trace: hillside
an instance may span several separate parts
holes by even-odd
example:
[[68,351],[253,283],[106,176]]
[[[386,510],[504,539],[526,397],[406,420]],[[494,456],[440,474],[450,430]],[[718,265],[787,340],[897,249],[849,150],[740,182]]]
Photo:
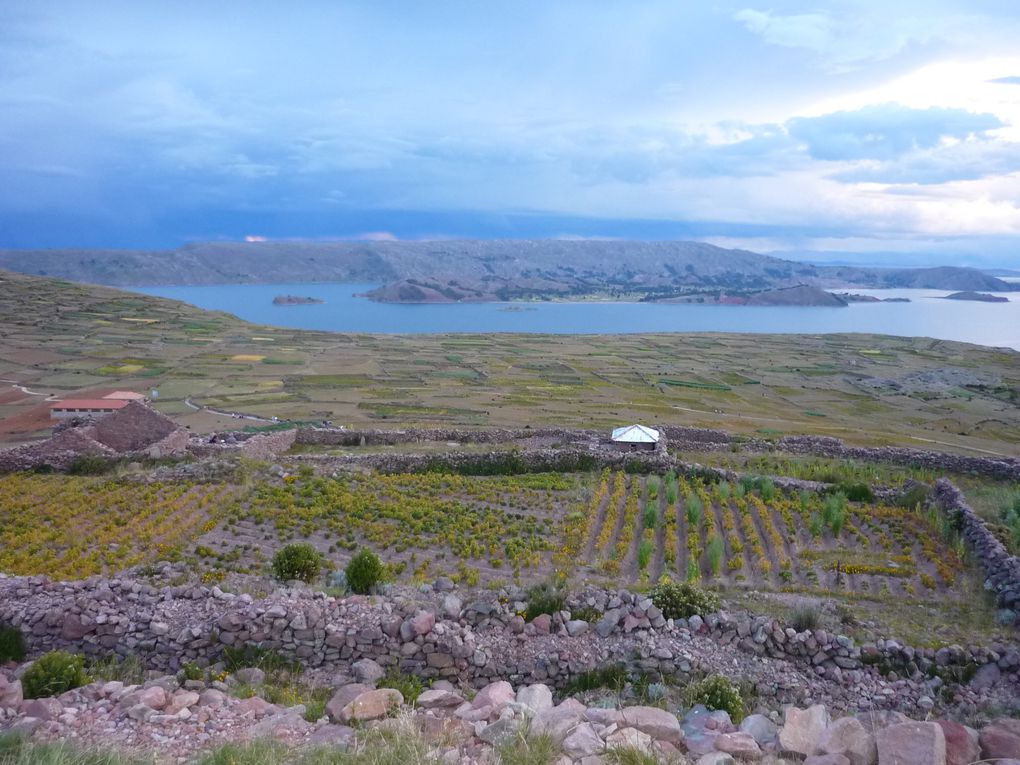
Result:
[[[277,242],[191,244],[172,251],[80,250],[0,251],[0,267],[15,271],[113,286],[193,285],[231,283],[366,282],[398,286],[371,297],[402,302],[405,293],[411,301],[540,299],[629,294],[667,298],[688,290],[707,289],[748,292],[807,284],[824,287],[922,287],[955,290],[1007,291],[1020,288],[971,269],[949,267],[925,269],[871,269],[817,266],[695,242],[585,241],[538,240],[289,243]],[[432,293],[420,293],[424,284]]]
[[255,326],[223,313],[204,311],[180,302],[0,271],[0,442],[37,438],[50,430],[46,399],[119,390],[159,391],[158,407],[198,433],[238,426],[228,413],[394,428],[411,425],[564,425],[600,428],[645,421],[716,427],[741,432],[813,433],[838,436],[856,443],[938,444],[941,449],[1013,454],[1020,452],[1020,353],[931,339],[860,335],[739,335],[719,333],[597,336],[541,335],[349,335]]

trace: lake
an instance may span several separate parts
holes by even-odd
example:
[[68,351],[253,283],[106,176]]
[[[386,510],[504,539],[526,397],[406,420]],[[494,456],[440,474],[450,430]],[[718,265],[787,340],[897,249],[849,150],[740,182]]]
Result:
[[[853,290],[858,293],[883,297],[909,297],[912,303],[851,304],[848,308],[727,306],[614,302],[446,304],[414,305],[376,303],[353,295],[375,288],[374,284],[314,283],[302,284],[190,286],[135,288],[137,292],[176,299],[207,309],[225,311],[254,323],[306,329],[358,333],[397,333],[404,334],[465,332],[582,333],[724,332],[747,333],[828,333],[857,332],[929,337],[1020,349],[1020,293],[1001,293],[1010,303],[986,303],[940,299],[948,290]],[[325,304],[277,306],[271,301],[283,293],[324,299]]]

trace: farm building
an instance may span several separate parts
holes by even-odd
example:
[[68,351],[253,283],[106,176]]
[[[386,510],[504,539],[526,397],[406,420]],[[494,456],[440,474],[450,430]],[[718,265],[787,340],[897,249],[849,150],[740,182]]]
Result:
[[63,419],[82,416],[101,417],[123,408],[128,405],[129,401],[113,399],[71,399],[53,403],[49,406],[52,419]]
[[611,439],[614,444],[620,448],[634,451],[639,450],[654,451],[660,439],[660,431],[638,424],[613,429]]
[[101,397],[105,400],[141,401],[145,401],[146,397],[144,394],[131,391],[115,391]]

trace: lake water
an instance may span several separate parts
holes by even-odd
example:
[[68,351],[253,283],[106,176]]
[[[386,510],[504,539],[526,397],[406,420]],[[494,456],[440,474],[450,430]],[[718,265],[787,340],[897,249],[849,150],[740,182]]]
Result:
[[[886,297],[909,297],[912,303],[851,304],[848,308],[727,306],[608,302],[446,304],[410,305],[378,303],[352,296],[376,287],[372,284],[318,283],[310,284],[236,285],[135,288],[138,292],[181,300],[206,309],[225,311],[255,323],[305,329],[362,333],[442,333],[457,332],[592,333],[715,332],[764,333],[812,333],[859,332],[929,337],[1020,349],[1020,293],[1001,293],[1010,303],[987,303],[939,299],[948,292],[943,290],[853,290],[858,293]],[[282,293],[323,299],[325,304],[277,306],[271,300]]]

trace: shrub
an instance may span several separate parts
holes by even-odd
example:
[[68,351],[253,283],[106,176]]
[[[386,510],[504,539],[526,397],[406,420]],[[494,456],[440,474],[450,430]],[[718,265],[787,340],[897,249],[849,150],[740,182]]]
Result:
[[639,545],[637,559],[638,557],[638,566],[641,571],[645,570],[651,560],[654,553],[654,547],[653,543],[647,540],[642,540]]
[[250,644],[239,646],[228,646],[224,648],[223,656],[225,671],[232,673],[244,668],[259,668],[267,673],[284,672],[295,674],[301,673],[301,666],[299,662],[289,659],[273,649]]
[[111,471],[116,464],[116,462],[104,456],[92,454],[80,454],[71,462],[67,469],[67,473],[71,475],[86,476],[102,475]]
[[403,697],[406,704],[413,705],[419,696],[425,689],[423,681],[418,677],[412,674],[405,674],[392,666],[384,677],[378,681],[377,687],[395,689],[399,691]]
[[724,544],[722,538],[718,536],[714,536],[708,544],[707,550],[711,568],[713,575],[718,576],[721,570],[721,564],[724,552]]
[[318,575],[322,566],[322,558],[314,547],[306,543],[289,544],[278,550],[273,559],[272,566],[274,576],[283,581],[296,579],[307,583],[313,581]]
[[858,502],[870,502],[874,500],[874,495],[870,486],[865,483],[846,483],[839,486],[839,490],[849,501]]
[[700,499],[696,495],[692,494],[687,497],[686,504],[686,516],[689,524],[696,527],[700,522],[703,510],[703,505]]
[[656,528],[658,521],[658,508],[654,505],[650,504],[645,507],[643,517],[643,528]]
[[53,651],[40,657],[27,669],[21,678],[24,696],[31,699],[55,696],[86,684],[90,681],[84,669],[84,660],[82,656],[70,654],[64,651]]
[[720,600],[715,594],[705,590],[690,582],[684,582],[678,583],[667,580],[655,586],[651,591],[650,596],[655,606],[661,610],[665,618],[687,618],[693,615],[704,615],[718,610],[720,606]]
[[688,686],[683,693],[683,700],[684,706],[689,707],[699,704],[704,704],[709,710],[722,710],[727,712],[734,723],[739,722],[744,715],[744,700],[738,687],[727,678],[720,675],[710,675],[702,680]]
[[799,632],[816,629],[820,623],[820,615],[817,609],[811,605],[801,605],[794,610],[791,617],[791,625]]
[[362,549],[350,561],[345,571],[348,585],[353,593],[360,594],[369,594],[384,578],[385,568],[376,554],[370,550]]
[[9,661],[20,662],[24,659],[26,652],[24,637],[21,632],[16,626],[0,626],[0,664]]
[[566,608],[566,591],[565,584],[559,577],[542,582],[529,588],[527,592],[527,601],[528,605],[524,617],[529,621],[542,614],[552,615]]

